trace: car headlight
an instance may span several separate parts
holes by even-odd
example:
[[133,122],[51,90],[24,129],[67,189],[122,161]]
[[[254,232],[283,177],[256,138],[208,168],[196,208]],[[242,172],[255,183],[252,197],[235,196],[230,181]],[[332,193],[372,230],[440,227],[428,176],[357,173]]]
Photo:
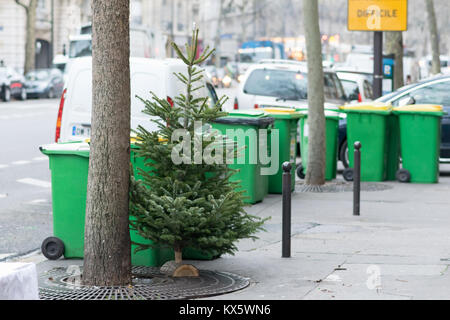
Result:
[[226,85],[230,84],[231,82],[231,78],[229,76],[225,76],[222,80],[222,82]]
[[242,82],[244,76],[242,74],[240,75],[239,75],[237,79],[239,81],[237,82]]

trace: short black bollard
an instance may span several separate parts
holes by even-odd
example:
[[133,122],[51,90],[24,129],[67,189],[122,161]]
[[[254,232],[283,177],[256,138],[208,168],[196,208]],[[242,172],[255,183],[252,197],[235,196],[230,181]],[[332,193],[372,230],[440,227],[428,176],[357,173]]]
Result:
[[359,216],[360,214],[360,190],[361,168],[361,152],[360,150],[362,146],[360,142],[358,141],[354,143],[354,161],[353,184],[353,215],[355,216]]
[[282,258],[289,258],[291,255],[291,171],[292,167],[289,162],[284,162],[282,166],[283,170],[282,183],[282,194],[283,198],[282,207]]

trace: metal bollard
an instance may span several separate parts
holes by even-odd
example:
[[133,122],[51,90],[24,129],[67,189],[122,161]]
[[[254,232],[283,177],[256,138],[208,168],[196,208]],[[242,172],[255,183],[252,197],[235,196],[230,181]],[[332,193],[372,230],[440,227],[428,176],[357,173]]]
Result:
[[361,152],[360,150],[362,146],[360,142],[358,141],[354,143],[354,161],[353,184],[353,215],[355,216],[359,216],[360,214],[360,190],[361,168]]
[[282,166],[283,170],[282,181],[282,194],[283,198],[282,207],[282,258],[289,258],[291,255],[291,171],[292,167],[289,162],[284,162]]

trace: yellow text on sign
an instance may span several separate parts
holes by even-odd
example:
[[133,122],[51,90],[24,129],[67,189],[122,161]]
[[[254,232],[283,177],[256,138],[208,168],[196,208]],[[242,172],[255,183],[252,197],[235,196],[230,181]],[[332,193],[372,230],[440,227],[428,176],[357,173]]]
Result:
[[348,30],[353,31],[407,31],[407,0],[348,0]]

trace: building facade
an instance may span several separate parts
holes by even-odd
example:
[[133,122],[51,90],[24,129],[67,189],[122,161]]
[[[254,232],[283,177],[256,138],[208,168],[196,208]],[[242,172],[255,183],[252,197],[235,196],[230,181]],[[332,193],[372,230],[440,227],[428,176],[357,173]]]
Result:
[[[132,25],[144,27],[159,35],[162,40],[164,53],[158,56],[173,56],[173,51],[169,45],[171,39],[181,46],[190,39],[194,22],[200,29],[200,47],[204,48],[208,45],[212,48],[219,45],[219,53],[229,59],[233,59],[240,43],[250,37],[252,30],[249,26],[252,18],[249,7],[241,8],[225,8],[222,14],[220,28],[219,24],[220,4],[222,0],[130,0],[130,20]],[[38,0],[36,16],[36,67],[47,67],[51,65],[51,58],[68,51],[69,45],[69,36],[77,33],[82,25],[90,22],[92,17],[91,10],[91,0]],[[26,17],[25,9],[17,4],[14,0],[0,0],[0,58],[6,65],[14,67],[19,71],[23,70],[25,57]],[[53,13],[53,34],[52,31],[52,11]],[[239,0],[245,3],[249,0]],[[28,0],[21,0],[26,4]]]
[[[68,46],[68,38],[70,34],[76,33],[81,24],[88,22],[90,18],[90,5],[88,0],[38,0],[36,12],[36,67],[47,67],[51,65],[51,57],[63,53],[64,46]],[[26,22],[26,16],[25,9],[17,4],[14,0],[2,0],[0,3],[0,60],[3,60],[6,65],[16,68],[18,70],[23,70],[25,56]],[[53,37],[54,41],[53,54],[51,54],[52,31],[51,24],[52,1],[53,1],[53,8],[54,28]],[[23,0],[25,4],[28,2]]]

